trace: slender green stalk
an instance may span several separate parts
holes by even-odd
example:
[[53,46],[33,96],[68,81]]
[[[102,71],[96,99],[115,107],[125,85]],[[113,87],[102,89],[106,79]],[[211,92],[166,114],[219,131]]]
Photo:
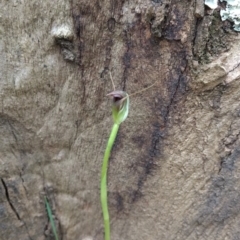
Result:
[[45,203],[47,212],[51,225],[52,229],[55,239],[56,240],[58,240],[58,237],[56,227],[54,221],[52,212],[49,204],[46,197],[45,198]]
[[114,91],[107,96],[111,96],[113,100],[112,113],[114,122],[105,152],[102,166],[101,177],[101,185],[100,189],[101,201],[102,210],[103,214],[104,224],[105,240],[110,240],[110,221],[108,209],[107,188],[107,175],[109,158],[111,153],[112,148],[116,138],[120,124],[126,119],[128,115],[129,103],[129,98],[128,94],[122,91]]
[[107,176],[108,164],[111,151],[112,147],[114,143],[118,132],[119,126],[118,124],[114,123],[107,145],[105,152],[102,166],[101,177],[101,202],[103,214],[104,222],[105,240],[110,240],[110,223],[108,210],[107,191]]
[[[105,152],[102,166],[101,177],[101,190],[100,188],[101,196],[101,202],[104,222],[105,240],[110,240],[110,221],[108,209],[107,188],[107,175],[109,158],[111,153],[112,148],[116,138],[120,124],[127,118],[129,110],[129,95],[125,92],[120,90],[115,90],[115,87],[112,79],[111,72],[110,74],[111,80],[113,85],[114,91],[106,95],[112,97],[112,114],[114,122],[110,136],[107,145]],[[154,84],[144,89],[143,91],[146,90],[156,84],[154,82]],[[142,91],[139,91],[131,95],[142,92]]]

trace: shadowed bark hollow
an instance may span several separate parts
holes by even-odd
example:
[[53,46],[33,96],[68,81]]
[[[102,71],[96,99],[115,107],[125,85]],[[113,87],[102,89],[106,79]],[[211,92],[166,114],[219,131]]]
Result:
[[111,155],[108,179],[109,203],[112,240],[201,239],[239,239],[240,182],[239,178],[240,160],[240,107],[239,103],[240,51],[239,35],[232,30],[232,23],[221,21],[219,13],[221,6],[214,11],[205,6],[203,1],[178,0],[126,1],[111,0],[107,1],[88,0],[54,1],[9,1],[3,0],[0,4],[0,47],[1,51],[0,68],[0,133],[1,137],[0,152],[0,240],[33,240],[54,239],[51,230],[44,204],[44,196],[48,196],[61,240],[103,240],[103,223],[100,202],[100,172],[103,155],[112,124],[111,104],[105,95],[113,90],[109,75],[111,71],[117,89],[126,91],[130,94],[156,84],[149,89],[130,97],[130,114],[121,127]]

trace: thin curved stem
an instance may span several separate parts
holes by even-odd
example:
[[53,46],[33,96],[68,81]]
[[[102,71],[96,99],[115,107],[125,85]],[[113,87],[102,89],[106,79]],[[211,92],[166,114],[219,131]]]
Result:
[[119,127],[119,124],[114,123],[113,127],[112,128],[110,136],[108,140],[107,146],[105,152],[102,166],[101,177],[101,185],[100,189],[101,195],[101,201],[103,216],[104,220],[104,224],[105,240],[110,240],[110,220],[108,210],[107,188],[107,178],[108,164],[111,151],[117,135]]

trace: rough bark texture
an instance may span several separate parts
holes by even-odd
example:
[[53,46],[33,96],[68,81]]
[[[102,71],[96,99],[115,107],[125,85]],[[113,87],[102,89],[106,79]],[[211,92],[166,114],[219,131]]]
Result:
[[55,216],[59,234],[63,240],[90,239],[103,240],[103,224],[99,198],[100,170],[105,147],[112,124],[110,103],[105,97],[112,89],[108,71],[111,71],[117,87],[131,93],[138,91],[156,82],[152,88],[132,98],[129,117],[122,125],[111,157],[109,173],[109,205],[113,240],[202,239],[240,239],[240,183],[239,179],[240,165],[240,107],[239,103],[240,97],[240,40],[238,35],[232,31],[230,22],[220,22],[218,9],[214,12],[204,7],[203,1],[170,0],[99,1],[95,0],[47,1],[5,0],[0,3],[0,47],[1,51],[0,68],[0,102],[1,106],[0,121],[0,226],[1,240],[30,240],[53,239],[44,204],[44,196],[48,197]]

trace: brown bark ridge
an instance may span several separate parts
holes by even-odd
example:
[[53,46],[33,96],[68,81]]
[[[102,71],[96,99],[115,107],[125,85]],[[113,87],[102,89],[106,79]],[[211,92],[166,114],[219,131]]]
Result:
[[178,0],[91,1],[87,0],[55,1],[17,0],[11,1],[3,0],[0,4],[0,47],[1,51],[0,66],[0,101],[1,105],[0,122],[0,192],[0,240],[34,240],[53,239],[44,203],[44,196],[48,197],[56,222],[60,239],[67,240],[103,240],[103,224],[99,197],[100,171],[104,151],[112,123],[110,102],[105,97],[112,89],[109,73],[111,71],[117,87],[131,94],[157,82],[152,88],[132,98],[129,117],[121,126],[111,157],[108,181],[112,240],[150,240],[239,239],[240,184],[239,178],[240,164],[240,107],[239,103],[240,47],[239,35],[233,32],[231,22],[221,22],[218,9],[213,11],[204,6],[204,1]]

